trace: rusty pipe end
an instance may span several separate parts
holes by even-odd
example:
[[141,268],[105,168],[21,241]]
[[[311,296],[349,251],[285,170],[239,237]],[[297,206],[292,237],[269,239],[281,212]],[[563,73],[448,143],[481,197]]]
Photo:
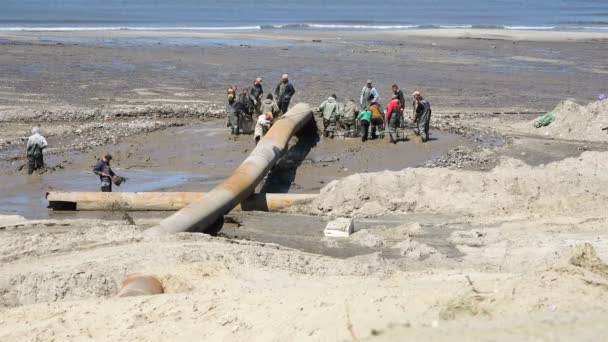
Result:
[[148,295],[153,295],[165,293],[163,287],[159,280],[155,276],[137,274],[133,274],[128,276],[123,282],[122,287],[118,293],[116,297],[126,297]]

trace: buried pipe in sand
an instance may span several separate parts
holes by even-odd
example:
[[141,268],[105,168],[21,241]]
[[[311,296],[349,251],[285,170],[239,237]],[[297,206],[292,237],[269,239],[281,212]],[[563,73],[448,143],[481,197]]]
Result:
[[122,287],[118,292],[117,297],[129,297],[134,296],[153,295],[165,293],[163,287],[159,280],[154,276],[138,274],[133,274],[128,276],[123,282]]

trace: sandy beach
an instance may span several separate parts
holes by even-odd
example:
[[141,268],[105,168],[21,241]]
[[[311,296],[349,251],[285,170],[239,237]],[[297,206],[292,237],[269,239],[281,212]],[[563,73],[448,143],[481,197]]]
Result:
[[[608,92],[607,34],[592,32],[545,32],[494,30],[432,29],[399,31],[292,31],[226,32],[152,31],[0,32],[0,259],[0,339],[4,341],[51,340],[157,341],[162,340],[389,340],[603,340],[608,316],[608,238],[604,208],[608,202],[608,132],[608,100],[598,102],[597,95]],[[359,139],[306,137],[293,138],[289,150],[257,190],[284,193],[320,193],[316,200],[277,213],[232,211],[218,237],[190,232],[152,238],[144,232],[170,214],[165,212],[57,212],[46,210],[46,191],[98,191],[99,182],[90,169],[103,153],[112,152],[114,169],[130,179],[119,191],[208,191],[221,182],[247,157],[254,147],[252,136],[231,137],[225,123],[225,90],[231,83],[245,89],[256,77],[264,77],[264,91],[272,92],[282,73],[288,73],[297,90],[292,103],[304,102],[317,106],[332,93],[357,100],[365,79],[372,78],[385,104],[392,84],[397,82],[407,95],[419,88],[433,106],[431,141],[422,144],[410,129],[403,131],[409,140],[393,145],[379,139],[362,144]],[[50,145],[44,157],[48,170],[29,176],[25,169],[25,143],[33,125],[40,125]],[[166,292],[162,295],[119,298],[115,296],[126,276],[137,272],[157,276]],[[327,238],[322,234],[327,222],[340,217],[353,218],[355,231],[349,238]],[[550,111],[557,117],[548,127],[533,128],[537,118]]]

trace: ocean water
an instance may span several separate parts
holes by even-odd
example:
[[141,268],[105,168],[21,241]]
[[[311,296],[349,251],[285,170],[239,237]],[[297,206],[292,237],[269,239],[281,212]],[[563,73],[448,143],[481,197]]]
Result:
[[394,0],[279,0],[253,1],[249,0],[231,1],[209,0],[0,0],[0,30],[7,31],[135,30],[282,30],[367,30],[429,28],[490,28],[511,29],[608,31],[608,0]]

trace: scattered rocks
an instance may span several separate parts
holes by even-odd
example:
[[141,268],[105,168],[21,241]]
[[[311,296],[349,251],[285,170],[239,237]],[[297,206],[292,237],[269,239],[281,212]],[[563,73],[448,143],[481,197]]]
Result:
[[429,168],[433,167],[454,168],[458,169],[465,168],[471,169],[478,168],[483,168],[486,166],[493,165],[496,161],[494,157],[493,158],[494,153],[487,149],[478,149],[472,150],[466,147],[461,146],[451,150],[437,158],[428,161],[423,164],[423,166]]
[[100,108],[89,108],[67,107],[63,106],[55,109],[24,109],[5,111],[0,112],[0,122],[8,122],[12,121],[27,122],[82,121],[107,120],[122,118],[131,118],[144,117],[148,119],[169,118],[183,118],[206,117],[219,118],[225,116],[225,106],[221,104],[209,103],[207,104],[199,104],[187,106],[179,105],[163,105],[159,106],[139,105],[125,105]]

